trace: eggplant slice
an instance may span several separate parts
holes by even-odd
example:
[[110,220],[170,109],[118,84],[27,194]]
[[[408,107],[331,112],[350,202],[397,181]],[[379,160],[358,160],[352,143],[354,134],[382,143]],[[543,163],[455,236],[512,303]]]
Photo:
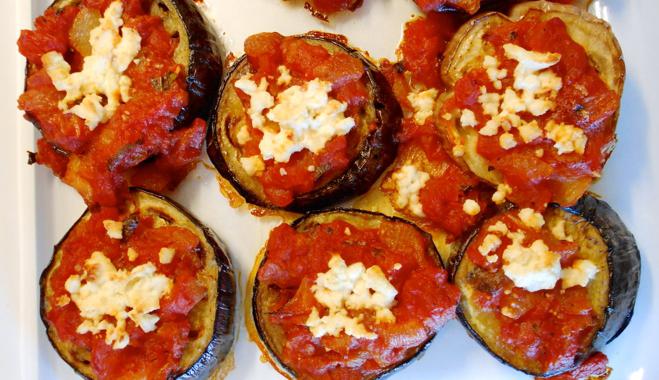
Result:
[[[234,314],[236,299],[236,285],[231,262],[224,245],[217,237],[214,232],[203,225],[181,206],[164,196],[140,189],[133,188],[128,202],[131,212],[157,217],[159,222],[188,229],[198,237],[201,243],[200,255],[202,255],[205,265],[203,270],[208,296],[197,304],[190,313],[191,321],[191,331],[198,331],[197,336],[188,343],[181,359],[181,372],[175,379],[207,379],[230,352],[234,338]],[[87,209],[64,237],[55,247],[54,254],[48,267],[42,272],[40,280],[41,318],[45,325],[50,342],[59,354],[78,374],[87,379],[95,378],[89,359],[89,351],[60,339],[54,327],[50,325],[46,317],[48,311],[51,307],[47,300],[47,296],[52,293],[49,282],[50,275],[58,268],[61,258],[65,253],[61,249],[69,234],[78,224],[87,221],[93,211]],[[124,232],[130,224],[124,223]]]
[[[256,275],[267,258],[268,253],[265,249],[257,259],[257,265],[253,272],[254,277],[250,292],[252,319],[259,340],[259,345],[272,363],[277,371],[290,379],[298,378],[294,371],[279,360],[285,341],[284,330],[280,327],[269,323],[266,316],[272,312],[273,300],[278,299],[280,290],[275,287],[266,287],[261,285]],[[433,242],[432,236],[422,230],[414,224],[401,218],[388,216],[379,213],[353,209],[333,209],[324,211],[309,213],[293,222],[292,227],[299,231],[306,231],[319,225],[338,220],[342,220],[358,226],[362,226],[366,228],[377,228],[384,222],[402,223],[410,226],[421,232],[428,244],[428,249],[427,253],[439,266],[444,267],[442,259]],[[393,374],[404,368],[422,355],[437,334],[433,333],[427,340],[416,347],[407,354],[404,361],[385,369],[373,378],[381,379]]]
[[[302,212],[320,209],[351,197],[365,193],[395,157],[397,145],[393,135],[399,126],[402,115],[400,107],[394,96],[388,83],[377,67],[356,50],[334,39],[309,35],[297,36],[312,44],[320,45],[330,51],[344,51],[363,62],[365,72],[365,79],[368,83],[369,101],[363,113],[363,122],[356,127],[360,137],[360,142],[348,168],[339,175],[320,184],[310,192],[297,195],[291,204],[282,208],[289,211]],[[230,138],[229,131],[232,125],[246,122],[247,115],[233,85],[235,79],[249,72],[249,65],[246,56],[242,56],[233,64],[224,80],[215,109],[210,119],[210,132],[207,138],[207,152],[212,162],[218,171],[238,192],[247,202],[264,208],[278,209],[267,200],[260,183],[246,173],[240,163],[240,154]],[[378,126],[372,130],[368,129],[372,122]]]
[[[569,36],[585,49],[591,64],[610,89],[621,97],[625,78],[625,67],[621,48],[608,23],[594,16],[583,9],[576,6],[553,3],[545,1],[533,1],[517,4],[511,9],[508,16],[498,12],[487,12],[472,19],[463,25],[448,44],[441,67],[442,80],[451,88],[470,70],[481,67],[482,57],[491,48],[483,38],[484,34],[491,28],[522,20],[528,12],[540,12],[540,20],[545,21],[556,17],[565,22]],[[444,143],[449,151],[461,141],[464,146],[464,155],[456,160],[480,178],[494,185],[502,184],[503,180],[500,172],[493,170],[489,162],[477,152],[478,132],[471,128],[461,128],[456,121],[452,123],[446,123],[447,127],[442,129]],[[613,151],[614,143],[607,147],[606,158]],[[618,113],[606,122],[617,123]],[[452,92],[441,97],[447,99]]]
[[[193,0],[149,0],[143,3],[147,4],[150,14],[161,18],[166,31],[172,36],[179,38],[179,44],[174,53],[174,61],[182,66],[185,71],[188,96],[188,105],[181,110],[175,121],[175,128],[185,127],[196,118],[207,118],[214,101],[222,76],[222,63],[218,39],[211,25],[206,20]],[[69,6],[78,6],[83,0],[55,0],[49,7],[59,10]],[[26,68],[26,80],[36,68],[28,64]],[[25,115],[37,128],[41,129],[33,117]]]
[[[590,340],[590,344],[581,351],[575,361],[575,365],[579,364],[593,353],[599,351],[623,332],[631,320],[640,281],[641,266],[640,255],[634,237],[613,209],[605,202],[587,194],[574,206],[569,208],[560,208],[556,206],[549,208],[544,217],[549,225],[561,219],[566,221],[565,228],[579,246],[580,254],[593,261],[601,268],[606,267],[608,271],[600,271],[587,287],[593,307],[602,324]],[[458,306],[457,313],[459,319],[471,337],[501,362],[530,375],[540,377],[548,377],[574,369],[566,368],[544,373],[540,373],[523,358],[516,357],[502,345],[497,333],[495,317],[490,313],[481,311],[469,296],[474,288],[472,280],[476,278],[483,278],[483,271],[478,269],[468,258],[467,247],[479,231],[475,231],[470,240],[466,242],[459,256],[453,266],[453,281],[460,288],[462,298]]]

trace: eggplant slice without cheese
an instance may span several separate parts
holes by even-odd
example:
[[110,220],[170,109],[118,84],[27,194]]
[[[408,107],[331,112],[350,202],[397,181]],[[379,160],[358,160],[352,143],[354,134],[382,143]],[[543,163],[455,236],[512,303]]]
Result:
[[[386,377],[411,363],[423,353],[433,339],[437,331],[447,320],[452,319],[459,294],[456,288],[448,282],[441,258],[433,243],[431,236],[413,224],[400,218],[359,210],[335,209],[305,215],[289,225],[283,224],[274,230],[257,260],[249,290],[253,326],[248,325],[248,329],[277,370],[289,379],[325,379],[340,374],[348,378],[374,379]],[[374,264],[397,291],[394,304],[389,306],[395,316],[393,321],[376,323],[367,308],[357,311],[357,321],[366,321],[375,336],[365,338],[339,330],[316,339],[317,333],[309,322],[318,306],[321,314],[330,313],[321,319],[329,318],[334,312],[319,300],[313,292],[322,287],[321,276],[327,276],[338,269],[332,262],[340,257],[342,269],[352,270],[364,262]],[[303,353],[295,351],[301,348],[296,342],[307,342]],[[382,288],[376,286],[370,289],[371,294],[382,292]],[[334,247],[329,262],[328,243]],[[282,250],[288,251],[288,257],[282,262]],[[350,344],[350,351],[343,351],[340,346]],[[291,246],[290,236],[295,236],[296,246]],[[365,349],[365,345],[373,345],[361,354],[354,353]],[[403,320],[401,327],[397,325],[396,318]],[[325,366],[327,360],[334,364]],[[344,306],[350,308],[349,300]]]
[[[112,249],[105,246],[107,255],[113,258],[111,265],[121,265],[117,275],[125,274],[132,265],[132,273],[145,266],[136,264],[145,262],[149,258],[140,258],[141,254],[151,255],[151,260],[145,263],[152,265],[160,257],[160,266],[156,271],[163,273],[165,265],[179,265],[188,270],[194,262],[196,274],[192,281],[178,274],[179,267],[169,268],[167,273],[174,278],[172,298],[175,292],[187,292],[186,287],[197,289],[193,300],[178,296],[177,300],[181,304],[171,305],[176,301],[161,300],[160,307],[181,311],[187,303],[193,302],[186,316],[188,326],[183,335],[188,339],[180,356],[171,371],[164,371],[166,378],[187,379],[205,379],[212,375],[231,349],[234,337],[234,317],[236,297],[236,284],[230,259],[223,245],[212,231],[203,225],[180,206],[167,198],[144,190],[134,188],[123,212],[109,211],[122,220],[112,221],[107,227],[105,219],[100,229],[104,235],[114,230],[113,244],[119,244],[120,250],[112,254]],[[76,343],[86,335],[80,335],[76,338],[62,337],[56,324],[63,324],[62,318],[53,320],[58,315],[56,309],[69,308],[69,314],[59,314],[82,320],[75,296],[69,293],[69,282],[52,282],[66,277],[68,272],[77,273],[83,265],[82,261],[92,253],[81,254],[80,244],[96,249],[92,257],[104,248],[104,236],[92,236],[100,230],[91,224],[100,222],[97,212],[87,209],[56,247],[52,260],[41,276],[41,316],[52,344],[58,353],[77,373],[88,379],[99,379],[94,367],[99,365],[91,350]],[[198,243],[184,254],[196,256],[193,260],[176,257],[184,255],[183,248],[175,251],[168,261],[162,259],[162,250],[154,255],[144,247],[160,239],[176,246],[179,235]],[[141,347],[142,351],[132,351],[117,364],[133,372],[137,366],[130,359],[149,363],[159,359],[147,356],[150,352],[148,347]],[[132,341],[134,335],[138,336],[136,344],[145,343],[145,337],[157,335],[163,322],[171,330],[170,319],[160,321],[156,318],[155,331],[145,334],[136,326],[130,332]],[[107,345],[98,355],[115,354],[124,350],[134,350],[131,344],[122,349],[116,350]],[[102,337],[91,337],[96,340],[94,347],[107,344],[109,332],[104,343]],[[83,275],[96,270],[87,265],[89,260],[84,263],[85,270]],[[112,378],[113,372],[107,372],[104,378]],[[71,254],[78,254],[76,258],[66,259]],[[157,372],[163,370],[155,363]],[[87,281],[94,282],[93,274]],[[160,311],[151,311],[160,317]],[[95,291],[102,291],[102,284]],[[131,249],[137,257],[131,257]],[[166,229],[160,234],[157,229]],[[108,369],[102,362],[100,367]],[[107,303],[112,297],[102,302]]]
[[[496,230],[499,235],[512,232],[512,228],[501,231],[499,222],[517,220],[512,210],[499,215],[498,226],[494,228],[493,219],[487,220],[465,245],[453,268],[454,283],[460,288],[462,295],[457,311],[458,317],[469,333],[477,342],[500,361],[528,374],[539,377],[548,377],[571,370],[620,335],[631,320],[640,281],[641,264],[639,251],[633,236],[608,204],[587,194],[572,208],[550,207],[543,217],[552,235],[560,237],[562,243],[570,245],[572,268],[580,267],[582,271],[597,268],[580,284],[571,276],[578,272],[565,273],[565,266],[561,273],[562,288],[530,292],[519,288],[509,280],[506,270],[476,263],[473,258],[479,255],[487,255],[487,243],[483,243],[475,250],[477,242],[484,241],[482,236]],[[570,323],[584,316],[590,318],[589,325],[576,333],[572,347],[562,352],[547,354],[552,350],[563,350],[574,326],[569,328]],[[575,310],[583,303],[577,292],[587,298],[589,306],[584,306],[580,317],[574,317]],[[525,346],[524,339],[533,336],[538,344],[535,351]],[[545,300],[551,297],[555,301],[549,309],[543,309]],[[546,328],[562,329],[559,334],[543,333]],[[509,247],[502,254],[504,264],[512,265],[506,259]],[[543,336],[555,339],[553,344],[541,341]],[[535,332],[529,334],[524,328],[532,325]],[[561,360],[546,361],[552,354]],[[493,247],[492,252],[498,251],[506,245]],[[566,260],[564,247],[561,261]],[[505,333],[515,336],[503,339]],[[584,260],[592,263],[583,266]],[[517,348],[512,341],[520,344]]]
[[[252,69],[247,56],[240,57],[229,70],[221,89],[219,98],[210,122],[211,131],[208,136],[207,147],[208,155],[218,171],[238,192],[248,203],[262,207],[300,212],[316,210],[366,192],[384,170],[394,159],[397,145],[393,135],[400,122],[401,110],[385,78],[371,62],[360,53],[333,36],[309,34],[284,38],[294,38],[316,47],[321,47],[331,54],[342,53],[358,60],[363,65],[364,75],[358,80],[365,83],[367,91],[367,101],[358,109],[359,120],[348,136],[348,163],[346,168],[337,173],[327,173],[319,166],[309,169],[314,172],[315,180],[312,190],[295,193],[289,203],[284,205],[276,205],[269,199],[264,190],[264,186],[254,175],[250,175],[241,164],[242,155],[235,137],[235,130],[245,125],[251,125],[249,115],[240,99],[234,84],[238,79],[250,73]],[[302,153],[310,152],[305,149]]]

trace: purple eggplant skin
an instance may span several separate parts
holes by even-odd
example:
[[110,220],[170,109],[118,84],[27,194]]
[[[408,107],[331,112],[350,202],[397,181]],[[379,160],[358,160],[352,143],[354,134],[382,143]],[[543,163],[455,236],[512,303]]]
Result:
[[220,142],[220,138],[225,138],[228,125],[219,125],[223,119],[220,115],[222,111],[220,105],[225,88],[232,85],[232,76],[239,71],[247,62],[246,56],[240,57],[229,70],[220,89],[218,98],[209,122],[209,132],[207,136],[207,151],[210,159],[220,174],[231,183],[238,192],[248,203],[270,209],[280,209],[296,212],[305,212],[322,209],[366,192],[382,173],[393,161],[396,155],[398,143],[394,135],[399,130],[402,117],[402,111],[386,79],[373,63],[356,50],[339,41],[330,38],[308,35],[301,35],[297,38],[331,44],[363,62],[370,92],[373,100],[371,105],[375,110],[377,127],[366,136],[361,149],[344,172],[327,183],[307,193],[297,195],[291,204],[285,207],[274,206],[265,199],[249,190],[240,182],[225,158],[226,153]]
[[[336,215],[347,221],[359,222],[359,219],[366,220],[380,220],[410,225],[420,232],[428,243],[428,255],[432,257],[438,265],[444,268],[445,266],[439,253],[435,246],[431,235],[424,231],[413,223],[402,218],[389,216],[380,213],[356,209],[334,208],[329,210],[309,212],[294,221],[291,225],[294,229],[301,231],[311,228],[318,224],[322,224],[323,219],[329,216]],[[276,345],[267,333],[265,328],[267,311],[262,309],[261,300],[265,295],[260,294],[260,283],[256,275],[254,279],[252,298],[252,316],[257,333],[267,351],[272,363],[277,366],[278,372],[286,374],[288,379],[294,379],[298,378],[293,370],[280,361],[274,349]],[[385,369],[379,374],[366,380],[384,379],[398,372],[423,356],[437,334],[433,333],[426,341],[422,343],[402,362]],[[260,270],[267,257],[267,250],[258,264]],[[258,274],[258,269],[254,272]]]
[[[214,232],[204,225],[179,204],[164,196],[150,191],[138,188],[131,188],[131,196],[139,195],[151,198],[161,204],[163,208],[170,208],[180,213],[203,232],[203,238],[210,245],[218,267],[217,300],[212,337],[207,347],[195,362],[174,378],[182,380],[197,380],[208,379],[232,349],[235,333],[236,281],[230,258],[224,245]],[[49,326],[46,316],[46,295],[47,279],[49,274],[56,262],[58,252],[72,230],[92,211],[88,208],[54,247],[54,253],[50,263],[44,270],[40,277],[40,315],[45,327],[50,342],[65,362],[79,375],[85,379],[92,379],[79,368],[79,364],[69,360],[59,351],[55,334]],[[124,226],[124,231],[131,227]]]
[[[188,42],[186,51],[188,56],[187,62],[184,64],[186,73],[186,87],[188,94],[188,105],[183,107],[175,119],[174,129],[187,127],[196,118],[207,119],[215,100],[223,73],[222,56],[217,36],[211,24],[206,20],[193,0],[150,0],[149,5],[155,4],[166,16],[159,17],[173,17],[174,23],[178,29],[177,34],[185,33]],[[76,6],[83,0],[55,0],[48,8],[62,9],[68,6]],[[30,114],[26,114],[26,119],[32,123],[37,129],[41,129],[35,119]],[[27,63],[25,73],[25,87],[27,84],[27,78],[34,69]]]
[[[576,358],[577,365],[594,353],[602,350],[606,344],[610,343],[622,333],[631,321],[640,282],[641,268],[640,252],[633,235],[628,229],[617,213],[613,210],[609,204],[591,194],[587,193],[572,207],[562,208],[563,211],[579,216],[595,227],[599,232],[608,247],[607,256],[607,261],[609,269],[609,295],[608,305],[604,311],[605,317],[603,325],[596,334],[587,350]],[[575,368],[566,368],[546,373],[532,373],[513,366],[498,355],[490,348],[470,324],[459,302],[456,312],[458,319],[473,339],[499,361],[529,375],[542,378],[554,376],[568,371]],[[467,248],[479,230],[475,230],[463,245],[461,251],[450,264],[453,283],[461,260],[465,257]],[[559,207],[557,204],[549,207]]]

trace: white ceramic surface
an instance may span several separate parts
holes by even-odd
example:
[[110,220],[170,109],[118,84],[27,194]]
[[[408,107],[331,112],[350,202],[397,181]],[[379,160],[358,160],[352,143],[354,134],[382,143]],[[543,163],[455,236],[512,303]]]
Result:
[[[38,316],[38,276],[50,258],[52,247],[82,212],[84,205],[77,194],[54,178],[44,167],[27,167],[25,151],[33,148],[36,134],[16,110],[16,98],[22,88],[24,60],[18,55],[15,43],[20,29],[29,27],[32,19],[46,8],[46,0],[1,0],[0,5],[0,50],[6,55],[0,61],[0,113],[4,122],[0,129],[0,241],[2,245],[0,270],[0,377],[7,379],[75,379],[76,375],[56,354],[49,344]],[[659,114],[659,77],[657,73],[659,30],[659,4],[653,0],[602,0],[595,3],[593,12],[611,22],[625,53],[627,76],[618,131],[619,143],[595,190],[611,203],[635,234],[642,254],[643,269],[635,316],[627,330],[605,350],[614,369],[612,379],[659,380],[659,362],[655,351],[659,336],[659,309],[657,304],[659,263],[659,200]],[[330,25],[317,21],[299,7],[277,0],[206,0],[208,13],[215,22],[226,50],[240,55],[244,38],[256,32],[273,31],[290,34],[319,29],[347,35],[352,43],[367,50],[375,57],[392,57],[401,35],[401,26],[416,11],[410,0],[370,0],[357,12],[334,19]],[[200,164],[173,196],[216,232],[228,245],[240,282],[242,303],[246,279],[253,263],[254,256],[277,221],[258,219],[243,210],[233,210],[220,194],[214,172]],[[425,355],[391,379],[475,379],[502,380],[529,378],[497,362],[468,337],[457,321],[452,321],[441,331]],[[257,346],[249,341],[244,326],[243,309],[239,306],[237,322],[239,327],[234,351],[236,367],[229,375],[229,379],[276,379],[281,377],[269,365],[260,361]]]

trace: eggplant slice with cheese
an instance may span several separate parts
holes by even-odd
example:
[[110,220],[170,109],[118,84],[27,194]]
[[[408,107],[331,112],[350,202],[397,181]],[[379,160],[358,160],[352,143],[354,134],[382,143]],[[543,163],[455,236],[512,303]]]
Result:
[[[151,15],[162,19],[166,31],[172,36],[179,39],[179,43],[174,53],[174,61],[182,66],[185,72],[188,97],[188,105],[182,109],[176,118],[176,127],[184,127],[197,117],[206,118],[210,111],[222,77],[222,67],[221,54],[217,37],[213,29],[206,20],[193,0],[147,0],[143,5]],[[66,7],[79,6],[82,0],[55,0],[49,7],[59,12]],[[26,79],[36,70],[36,66],[28,63],[26,67]],[[36,120],[27,114],[27,118],[31,120],[37,129],[41,129]],[[166,86],[164,82],[160,84]]]
[[[145,378],[180,379],[205,379],[212,375],[230,351],[234,340],[234,317],[236,297],[236,284],[230,259],[223,245],[212,231],[203,225],[180,206],[164,196],[134,188],[124,210],[86,211],[56,246],[52,260],[41,276],[41,317],[46,327],[49,339],[60,356],[78,373],[86,379],[117,378],[128,374],[111,372],[125,370],[132,376],[138,376],[141,369]],[[90,336],[90,331],[80,331],[82,325],[97,322],[82,316],[77,304],[84,305],[85,294],[82,290],[74,296],[76,289],[69,285],[71,277],[77,278],[77,287],[96,286],[90,292],[104,292],[103,283],[95,283],[103,259],[90,266],[90,260],[106,253],[111,259],[110,265],[117,265],[120,269],[114,274],[119,278],[130,273],[128,288],[140,286],[140,278],[148,278],[151,273],[138,263],[145,263],[152,268],[159,256],[160,263],[154,275],[162,280],[162,273],[166,273],[173,278],[170,293],[160,300],[160,309],[150,311],[157,316],[154,330],[147,333],[137,326],[124,325],[130,334],[130,342],[124,342],[123,348],[107,343],[111,334],[109,329],[104,342],[102,336]],[[178,245],[180,235],[198,244],[186,247],[187,252],[172,249],[168,259],[163,259],[164,248],[154,255],[148,248],[160,239],[170,245]],[[157,350],[164,350],[173,343],[175,362],[165,369]],[[111,212],[117,220],[105,220],[100,225],[103,213]],[[128,315],[136,311],[139,304],[132,304],[123,312]],[[195,276],[192,280],[180,272],[194,269]],[[99,302],[109,304],[117,295],[113,293]],[[106,244],[109,240],[121,248],[116,252]],[[187,308],[186,321],[180,322],[182,308]],[[85,319],[84,323],[71,327],[71,320]],[[114,320],[107,315],[99,317],[103,323]],[[76,331],[62,335],[68,325]],[[181,352],[176,346],[181,344],[180,338],[186,340]],[[150,296],[142,294],[137,296],[144,302]],[[152,292],[154,288],[140,287],[141,291]],[[181,293],[194,292],[191,300]],[[83,346],[81,342],[88,342],[95,350]],[[103,334],[104,327],[100,327],[94,334]],[[168,334],[176,336],[177,340],[170,342]],[[69,272],[76,273],[63,283]],[[102,367],[105,371],[102,376],[96,371]],[[150,261],[140,255],[152,255]],[[96,252],[87,252],[87,245]],[[170,268],[163,272],[166,265],[176,266]],[[111,239],[93,234],[105,234]],[[167,312],[167,318],[157,319],[163,316]],[[156,288],[159,283],[150,283]],[[120,328],[118,322],[115,335]]]
[[[252,319],[248,324],[248,329],[276,369],[289,379],[328,379],[340,374],[345,378],[373,379],[386,377],[410,364],[424,352],[441,326],[453,317],[459,294],[454,285],[450,284],[440,256],[433,243],[431,236],[406,220],[377,213],[351,209],[335,209],[305,215],[289,225],[281,225],[274,230],[257,260],[248,291],[251,304]],[[352,271],[364,261],[373,262],[382,275],[394,285],[397,293],[390,310],[395,316],[393,321],[375,322],[368,307],[356,312],[358,326],[364,321],[375,335],[367,338],[357,336],[356,329],[330,332],[318,339],[318,331],[310,323],[317,306],[321,314],[330,313],[320,319],[321,329],[324,319],[330,319],[334,311],[327,309],[315,291],[322,292],[321,277],[335,275],[339,269],[332,262],[340,257],[341,268]],[[370,294],[383,297],[382,285],[372,279],[366,280]],[[291,233],[295,236],[296,246],[282,245],[281,241],[290,243]],[[331,252],[327,251],[327,243],[335,247]],[[405,320],[399,326],[396,317]],[[352,292],[356,294],[360,279]],[[287,258],[282,262],[281,251]],[[332,323],[328,320],[325,327],[329,327]]]
[[316,210],[366,192],[395,157],[396,151],[396,142],[393,135],[400,122],[402,112],[385,78],[372,63],[359,52],[332,36],[308,35],[292,36],[315,47],[320,46],[330,54],[341,53],[357,59],[363,66],[364,73],[360,81],[366,84],[367,100],[358,110],[359,120],[348,136],[348,155],[349,165],[339,173],[328,173],[320,166],[310,167],[310,171],[314,172],[315,180],[312,190],[296,193],[287,204],[274,205],[264,191],[264,186],[254,175],[250,175],[241,164],[242,155],[233,130],[243,125],[248,125],[249,114],[241,102],[234,84],[239,78],[249,75],[251,68],[247,56],[243,56],[236,61],[230,69],[220,90],[220,96],[210,123],[211,130],[207,140],[207,149],[209,157],[218,171],[238,192],[249,203],[260,207],[300,212]]
[[[522,207],[541,208],[552,201],[566,207],[575,204],[601,172],[615,145],[615,130],[625,75],[625,67],[620,47],[608,23],[575,6],[541,1],[516,4],[507,15],[497,12],[487,12],[476,17],[464,24],[449,43],[441,67],[442,78],[451,91],[444,96],[438,109],[438,120],[448,152],[457,147],[461,153],[456,160],[486,182],[500,187],[501,195],[511,195],[508,199]],[[541,77],[543,84],[536,86],[532,82]],[[552,87],[548,78],[560,82]],[[550,52],[563,51],[563,55]]]
[[[495,234],[508,243],[501,235],[511,237],[512,228],[501,229],[500,221],[512,221],[517,210],[511,210],[499,215],[496,225],[487,220],[465,245],[453,266],[453,281],[460,289],[462,297],[457,310],[458,317],[472,338],[500,361],[532,376],[549,377],[572,369],[620,335],[631,320],[640,280],[641,265],[639,252],[634,237],[608,204],[587,194],[572,208],[550,207],[544,215],[544,222],[554,236],[559,236],[564,244],[573,245],[571,249],[576,255],[567,271],[565,266],[561,270],[560,282],[556,283],[556,288],[530,291],[517,287],[519,278],[515,276],[509,245],[498,261],[510,266],[503,270],[495,264],[478,264],[473,258],[482,255],[501,250],[505,245],[488,246],[486,235]],[[591,318],[588,327],[578,331],[580,318]],[[587,299],[589,305],[580,310],[579,294]],[[566,343],[571,331],[577,331],[576,340]],[[548,311],[544,305],[550,297],[553,301]],[[524,252],[531,256],[529,249],[535,247],[537,240]],[[552,344],[542,340],[543,336],[554,340]],[[534,350],[523,345],[535,342]],[[561,360],[549,361],[550,355]],[[483,241],[476,251],[475,244]],[[511,284],[509,273],[515,279]],[[533,333],[526,331],[532,325]],[[517,349],[511,341],[520,344]],[[559,329],[557,333],[548,329]],[[530,299],[533,305],[526,304]],[[543,318],[544,312],[550,312]],[[504,337],[506,333],[513,336]]]

